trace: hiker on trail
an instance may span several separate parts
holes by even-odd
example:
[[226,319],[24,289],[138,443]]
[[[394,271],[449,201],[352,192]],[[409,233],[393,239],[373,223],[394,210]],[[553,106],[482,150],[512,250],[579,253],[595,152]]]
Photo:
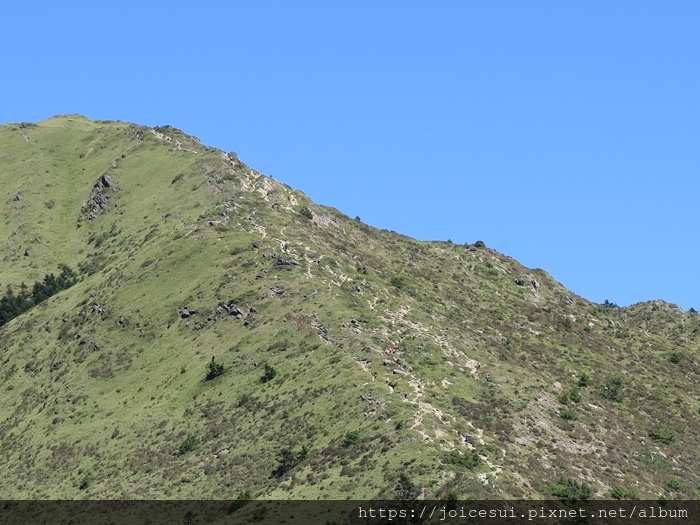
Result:
[[471,442],[471,435],[467,433],[466,435],[465,433],[465,442],[466,444],[470,444]]

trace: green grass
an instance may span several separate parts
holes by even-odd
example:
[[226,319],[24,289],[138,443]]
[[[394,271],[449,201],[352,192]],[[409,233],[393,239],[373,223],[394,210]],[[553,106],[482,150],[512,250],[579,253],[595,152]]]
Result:
[[[574,476],[573,463],[587,476],[593,497],[607,497],[619,483],[618,471],[638,481],[633,493],[655,499],[660,488],[672,489],[675,497],[698,497],[700,415],[694,389],[698,376],[699,318],[660,301],[609,309],[573,295],[542,270],[531,270],[490,248],[419,241],[356,221],[240,164],[232,167],[220,153],[173,129],[158,130],[197,153],[176,149],[146,128],[119,122],[95,122],[69,115],[28,127],[0,126],[1,286],[33,283],[62,264],[82,269],[79,281],[0,328],[0,468],[6,473],[0,487],[6,498],[179,498],[291,498],[328,499],[397,497],[397,487],[425,488],[427,497],[542,498]],[[109,209],[90,221],[77,218],[94,185],[107,172],[114,186]],[[465,434],[472,435],[473,452],[464,443]],[[394,356],[384,351],[401,339]]]

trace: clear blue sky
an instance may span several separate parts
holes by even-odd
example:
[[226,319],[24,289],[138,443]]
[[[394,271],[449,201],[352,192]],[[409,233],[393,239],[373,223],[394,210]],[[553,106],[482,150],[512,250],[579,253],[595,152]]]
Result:
[[422,239],[473,242],[479,240],[531,267],[541,267],[574,292],[598,303],[607,299],[622,305],[656,298],[700,310],[700,292],[697,203],[700,192],[700,3],[696,1],[380,1],[205,1],[37,2],[5,2],[0,9],[1,48],[0,122],[37,121],[62,113],[80,113],[94,119],[116,119],[148,125],[174,125],[209,145],[238,153],[245,163],[308,194],[315,202],[332,206],[369,224]]

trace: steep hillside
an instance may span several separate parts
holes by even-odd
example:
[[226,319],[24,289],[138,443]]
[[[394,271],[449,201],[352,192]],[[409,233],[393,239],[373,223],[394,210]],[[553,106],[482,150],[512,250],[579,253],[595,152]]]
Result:
[[[658,300],[626,308],[594,304],[566,290],[543,270],[532,270],[486,246],[421,241],[374,228],[310,201],[304,194],[251,169],[234,155],[210,148],[170,126],[153,129],[127,123],[92,121],[80,116],[61,116],[36,124],[10,124],[0,127],[0,284],[7,297],[26,297],[28,310],[0,327],[0,492],[7,498],[293,498],[330,499],[389,497],[537,498],[554,496],[583,482],[593,497],[700,498],[699,316]],[[61,272],[62,264],[75,272],[78,282],[43,301],[32,296],[33,285]]]

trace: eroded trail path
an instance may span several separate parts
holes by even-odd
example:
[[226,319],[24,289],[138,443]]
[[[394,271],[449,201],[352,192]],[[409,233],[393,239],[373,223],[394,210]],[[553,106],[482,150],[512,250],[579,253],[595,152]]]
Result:
[[[484,429],[478,427],[471,421],[456,417],[442,410],[426,396],[426,385],[409,363],[410,358],[401,354],[401,339],[397,337],[397,342],[387,348],[383,357],[388,368],[385,383],[390,394],[403,396],[405,403],[415,406],[414,414],[410,421],[409,428],[418,434],[427,443],[436,444],[445,451],[463,450],[476,451],[482,463],[481,467],[476,469],[475,476],[484,484],[493,482],[503,470],[503,461],[506,455],[506,451],[500,448],[501,456],[498,460],[482,452],[486,443],[484,436]],[[446,337],[418,323],[406,318],[410,311],[409,307],[403,306],[395,311],[386,311],[384,318],[387,328],[385,336],[390,339],[391,327],[397,325],[409,328],[413,333],[413,337],[433,341],[445,356],[450,358],[455,364],[469,371],[468,377],[479,380],[481,364],[476,360],[469,357],[462,351],[455,348]],[[446,378],[442,378],[441,385],[447,391],[452,383]],[[372,376],[367,362],[358,362],[365,372]],[[458,429],[467,426],[469,439]],[[370,302],[370,307],[375,310],[377,302]],[[393,360],[397,366],[387,363]]]

